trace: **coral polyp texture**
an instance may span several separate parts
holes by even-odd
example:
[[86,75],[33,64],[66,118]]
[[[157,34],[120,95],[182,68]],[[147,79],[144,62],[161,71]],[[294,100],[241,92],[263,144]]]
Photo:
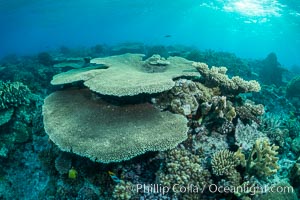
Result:
[[255,92],[259,92],[261,88],[259,83],[256,80],[246,81],[241,78],[237,76],[232,77],[231,79],[226,75],[227,69],[226,67],[216,67],[214,66],[209,69],[208,65],[204,63],[198,62],[194,62],[193,65],[199,72],[203,77],[207,83],[209,85],[216,86],[220,87],[222,92],[225,94],[231,94],[236,95],[240,93]]
[[[176,184],[180,186],[192,185],[197,187],[203,189],[209,184],[211,183],[211,176],[210,172],[202,167],[202,162],[199,156],[191,153],[188,150],[176,148],[169,151],[166,156],[166,161],[163,172],[159,174],[159,182],[165,186],[172,187]],[[178,197],[178,199],[196,199],[190,197],[194,195],[187,192],[187,193],[180,194],[180,192],[174,191]],[[199,198],[202,195],[196,193]]]
[[51,82],[54,85],[65,84],[80,81],[84,81],[84,85],[91,89],[91,90],[104,95],[120,96],[132,96],[144,93],[150,94],[162,92],[170,89],[175,85],[174,78],[185,76],[199,76],[199,74],[192,65],[192,62],[180,57],[169,57],[168,59],[164,59],[157,55],[151,57],[144,61],[143,60],[144,54],[124,54],[122,55],[112,56],[101,58],[96,58],[91,60],[91,64],[99,64],[107,67],[107,69],[88,69],[84,68],[80,69],[76,69],[54,76]]
[[0,110],[9,108],[13,107],[17,107],[20,105],[25,105],[29,103],[31,101],[27,98],[29,98],[30,91],[28,87],[22,83],[20,82],[6,82],[0,81]]
[[69,90],[54,92],[45,99],[45,103],[43,108],[44,122],[45,129],[52,141],[65,151],[71,151],[79,155],[88,157],[92,160],[103,163],[118,162],[131,159],[131,158],[149,151],[161,151],[173,148],[179,143],[183,141],[187,138],[187,121],[184,116],[167,112],[161,112],[148,103],[140,104],[117,106],[109,104],[102,100],[94,100],[90,91],[86,89],[82,90],[75,90]]
[[225,175],[229,176],[234,174],[236,171],[235,166],[236,168],[239,163],[239,161],[233,152],[228,151],[230,150],[224,149],[226,150],[222,150],[215,153],[214,154],[212,158],[211,165],[212,163],[212,169],[214,174],[220,176]]

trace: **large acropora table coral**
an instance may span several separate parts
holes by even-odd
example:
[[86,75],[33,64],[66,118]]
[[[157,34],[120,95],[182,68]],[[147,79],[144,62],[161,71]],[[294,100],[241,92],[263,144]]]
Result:
[[78,81],[84,81],[84,85],[91,89],[91,90],[104,95],[123,96],[133,96],[142,93],[149,93],[149,94],[162,92],[170,89],[176,84],[172,79],[183,76],[199,76],[199,75],[191,64],[192,62],[180,57],[171,57],[166,60],[157,55],[154,56],[144,61],[142,59],[144,55],[142,54],[124,54],[122,55],[91,59],[91,63],[98,64],[99,66],[103,65],[107,67],[106,69],[84,68],[80,69],[76,69],[54,76],[51,84],[56,85],[70,83]]
[[63,150],[70,151],[89,158],[96,161],[105,163],[123,161],[144,153],[148,151],[159,151],[173,148],[179,143],[186,139],[187,125],[187,121],[184,116],[167,112],[160,112],[148,103],[131,105],[118,106],[112,105],[102,100],[93,101],[91,92],[86,89],[82,90],[72,90],[60,91],[53,93],[46,98],[43,111],[44,115],[45,129],[51,140],[57,144]]
[[[245,81],[238,77],[229,78],[225,75],[226,67],[209,69],[205,63],[195,63],[180,57],[171,57],[165,59],[156,54],[143,61],[143,54],[124,54],[122,55],[91,59],[91,63],[99,65],[90,67],[71,70],[54,76],[51,84],[60,85],[82,81],[87,89],[72,89],[55,92],[46,98],[43,110],[45,130],[52,141],[65,151],[71,151],[79,155],[84,156],[96,161],[106,163],[123,161],[149,151],[162,151],[174,148],[180,143],[187,139],[188,128],[186,115],[197,112],[199,102],[206,105],[205,110],[209,113],[215,113],[229,121],[236,116],[233,106],[227,101],[225,96],[219,96],[215,94],[235,94],[255,91],[259,91],[260,87],[256,81]],[[172,96],[179,99],[171,103],[173,111],[179,110],[178,115],[167,111],[161,111],[149,103],[129,104],[114,105],[105,101],[109,97],[114,97],[114,101],[122,101],[121,97],[128,96],[139,99],[139,94],[157,94],[166,91],[172,91]],[[187,82],[182,82],[183,86],[179,85],[175,87],[176,78],[185,77],[199,78],[201,73],[203,79],[207,79],[214,86],[210,88],[199,83]],[[177,108],[183,91],[186,91],[185,102],[195,102],[190,110]],[[229,122],[225,132],[231,127]],[[192,96],[197,97],[191,101]]]

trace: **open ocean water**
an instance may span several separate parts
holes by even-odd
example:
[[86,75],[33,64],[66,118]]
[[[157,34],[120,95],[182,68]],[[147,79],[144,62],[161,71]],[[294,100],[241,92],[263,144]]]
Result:
[[217,0],[211,1],[193,0],[23,0],[0,1],[0,199],[33,200],[37,199],[86,200],[92,199],[145,200],[178,200],[185,199],[200,200],[299,199],[300,192],[300,0]]

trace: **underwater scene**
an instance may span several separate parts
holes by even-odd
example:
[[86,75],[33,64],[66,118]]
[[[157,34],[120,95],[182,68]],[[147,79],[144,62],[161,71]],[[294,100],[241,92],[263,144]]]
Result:
[[123,0],[0,0],[0,200],[252,200],[297,200],[300,196],[300,0],[294,0]]

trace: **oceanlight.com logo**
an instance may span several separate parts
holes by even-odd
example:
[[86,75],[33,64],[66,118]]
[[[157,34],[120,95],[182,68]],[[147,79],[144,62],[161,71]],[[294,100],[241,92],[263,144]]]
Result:
[[214,193],[220,193],[229,194],[227,193],[242,194],[240,193],[251,195],[261,194],[270,192],[273,193],[293,193],[294,191],[293,186],[249,186],[245,184],[241,186],[219,186],[215,184],[210,184],[202,186],[190,184],[191,185],[183,185],[175,184],[171,186],[166,186],[159,184],[136,184],[131,187],[127,188],[127,189],[132,191],[136,193],[140,193],[149,194],[149,193],[165,195],[169,193],[189,193],[200,194],[205,192]]

